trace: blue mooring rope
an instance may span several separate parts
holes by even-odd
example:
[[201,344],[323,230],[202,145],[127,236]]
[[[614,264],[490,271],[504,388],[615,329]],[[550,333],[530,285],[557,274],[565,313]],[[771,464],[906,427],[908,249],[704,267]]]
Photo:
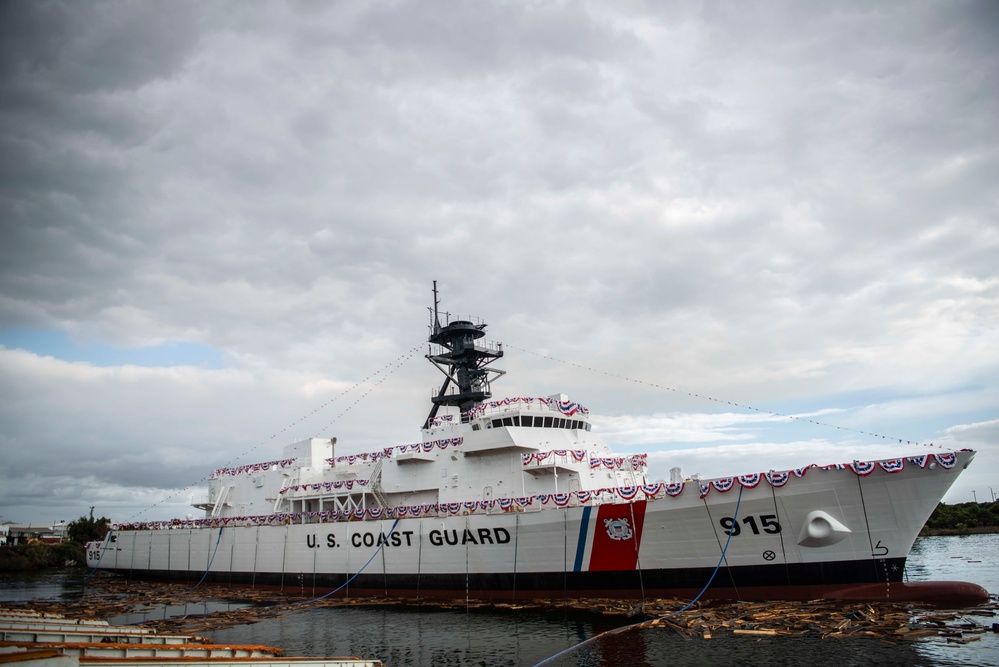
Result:
[[75,583],[86,584],[92,576],[96,573],[103,558],[103,556],[111,542],[112,533],[109,531],[106,536],[97,562],[90,572],[81,580],[78,582],[70,582]]
[[[643,621],[604,632],[589,638],[537,663],[534,667],[540,667],[574,651],[606,635],[615,634],[627,631],[645,623],[647,621]],[[710,586],[724,561],[727,550],[734,530],[730,530],[719,560],[710,578],[698,594],[690,602],[680,609],[659,618],[667,618],[675,616],[687,610],[697,602]],[[732,521],[737,520],[743,488],[740,484],[738,499]]]
[[366,568],[382,550],[397,526],[400,519],[396,518],[390,529],[379,547],[372,555],[366,563],[353,575],[349,578],[339,587],[321,596],[308,600],[294,604],[299,605],[309,604],[326,598],[341,590],[345,587],[366,569]]
[[216,544],[211,557],[207,566],[206,570],[201,579],[198,583],[193,586],[190,590],[193,590],[199,587],[204,581],[210,571],[211,566],[213,562],[218,549],[222,534],[224,526],[220,526]]

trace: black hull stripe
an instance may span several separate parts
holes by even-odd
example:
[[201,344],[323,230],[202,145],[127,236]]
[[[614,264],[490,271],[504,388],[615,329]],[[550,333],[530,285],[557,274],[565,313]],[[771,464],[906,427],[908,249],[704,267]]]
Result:
[[[521,573],[451,574],[360,574],[341,592],[345,595],[388,595],[400,597],[463,597],[490,598],[572,597],[589,596],[617,597],[686,595],[700,590],[712,575],[713,568],[628,571]],[[901,582],[905,558],[800,564],[761,565],[721,568],[705,597],[733,598],[755,589],[801,589],[806,596],[816,589],[837,589],[849,586]],[[205,578],[206,583],[229,585],[272,587],[321,593],[341,587],[351,575],[322,573],[284,573],[210,572]],[[204,576],[204,572],[110,569],[131,578],[196,582]]]

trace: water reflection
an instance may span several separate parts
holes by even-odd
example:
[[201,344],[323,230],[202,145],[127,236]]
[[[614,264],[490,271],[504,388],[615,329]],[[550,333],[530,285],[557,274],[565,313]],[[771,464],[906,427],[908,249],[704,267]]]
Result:
[[[310,608],[255,623],[212,632],[209,637],[217,642],[264,644],[282,647],[291,656],[348,655],[382,659],[389,667],[455,666],[532,666],[595,635],[628,623],[624,619],[577,614],[556,608],[547,613],[525,612],[442,611],[417,608],[355,609]],[[999,665],[999,634],[985,633],[975,642],[964,646],[948,645],[943,639],[927,643],[889,643],[877,638],[825,639],[810,636],[746,637],[717,631],[711,640],[681,638],[669,629],[657,628],[610,634],[548,664],[554,667],[584,666],[733,665],[807,665],[841,667],[876,664],[945,667],[961,665]],[[905,571],[910,581],[956,580],[976,582],[994,593],[999,591],[999,572],[994,554],[999,553],[999,534],[961,537],[934,537],[917,539]],[[6,578],[0,585],[0,602],[75,596],[85,589],[61,573]],[[111,620],[117,623],[131,623],[183,615],[197,615],[247,605],[211,600],[193,604],[149,607]],[[998,619],[970,616],[988,627]]]
[[236,610],[250,606],[249,604],[212,600],[172,605],[154,605],[138,608],[129,613],[113,617],[108,620],[111,625],[130,625],[149,621],[192,616],[204,616],[212,613]]
[[616,636],[614,642],[599,641],[557,663],[554,667],[566,667],[577,665],[581,667],[599,667],[637,664],[645,666],[680,665],[687,667],[716,667],[720,665],[761,665],[774,666],[789,665],[830,666],[845,667],[855,665],[917,665],[946,664],[926,662],[910,645],[889,646],[875,639],[825,640],[815,637],[746,638],[728,634],[717,635],[710,640],[687,640],[660,630],[636,630]]
[[[624,624],[624,620],[574,616],[554,609],[550,614],[358,609],[312,609],[285,617],[215,632],[211,637],[218,642],[260,643],[281,646],[293,655],[354,655],[381,659],[391,667],[419,667],[435,665],[532,666],[597,634]],[[804,664],[837,667],[878,664],[946,667],[961,665],[999,665],[999,635],[988,633],[967,646],[948,645],[942,639],[929,643],[889,643],[877,638],[825,639],[806,635],[754,638],[717,632],[711,640],[684,639],[666,629],[643,629],[608,635],[548,664],[553,667],[631,665],[763,665],[772,666]],[[906,572],[911,581],[950,579],[977,582],[991,591],[999,591],[999,571],[991,554],[999,553],[999,535],[939,537],[917,539]],[[989,626],[994,619],[981,617],[975,620]]]
[[912,581],[943,580],[969,581],[980,584],[993,594],[999,593],[999,567],[996,567],[996,555],[999,551],[999,534],[983,534],[960,536],[937,536],[917,539],[910,553],[906,568],[906,573]]
[[3,578],[0,582],[0,603],[9,602],[23,602],[41,598],[48,599],[54,599],[67,596],[80,595],[83,589],[83,583],[79,576],[70,577],[63,571],[55,572],[27,573],[4,573]]

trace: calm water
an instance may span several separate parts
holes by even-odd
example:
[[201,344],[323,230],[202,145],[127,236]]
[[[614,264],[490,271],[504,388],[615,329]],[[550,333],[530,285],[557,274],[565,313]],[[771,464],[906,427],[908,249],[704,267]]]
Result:
[[[348,608],[344,609],[313,609],[211,633],[214,642],[265,644],[283,647],[289,655],[352,655],[383,660],[388,667],[473,666],[532,666],[597,634],[621,624],[620,620],[558,612],[548,614]],[[686,640],[665,629],[632,630],[609,636],[546,664],[554,666],[763,665],[770,667],[798,665],[920,665],[930,666],[999,665],[999,634],[985,633],[980,641],[961,646],[935,641],[890,645],[878,639],[825,640],[799,637],[775,637],[755,638],[717,632],[711,640]],[[978,583],[992,592],[999,592],[999,535],[921,538],[916,543],[906,568],[911,581],[954,579]],[[0,601],[48,598],[80,592],[79,586],[66,585],[56,576],[0,583]],[[971,617],[989,626],[999,618]]]

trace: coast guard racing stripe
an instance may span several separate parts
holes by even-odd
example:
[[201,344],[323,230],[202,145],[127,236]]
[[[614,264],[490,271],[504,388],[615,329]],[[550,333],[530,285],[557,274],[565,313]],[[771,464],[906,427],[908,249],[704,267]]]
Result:
[[[636,569],[647,502],[643,500],[628,504],[609,504],[599,506],[595,523],[589,527],[593,536],[590,552],[588,571],[631,570]],[[585,531],[587,527],[585,523],[580,532]]]

